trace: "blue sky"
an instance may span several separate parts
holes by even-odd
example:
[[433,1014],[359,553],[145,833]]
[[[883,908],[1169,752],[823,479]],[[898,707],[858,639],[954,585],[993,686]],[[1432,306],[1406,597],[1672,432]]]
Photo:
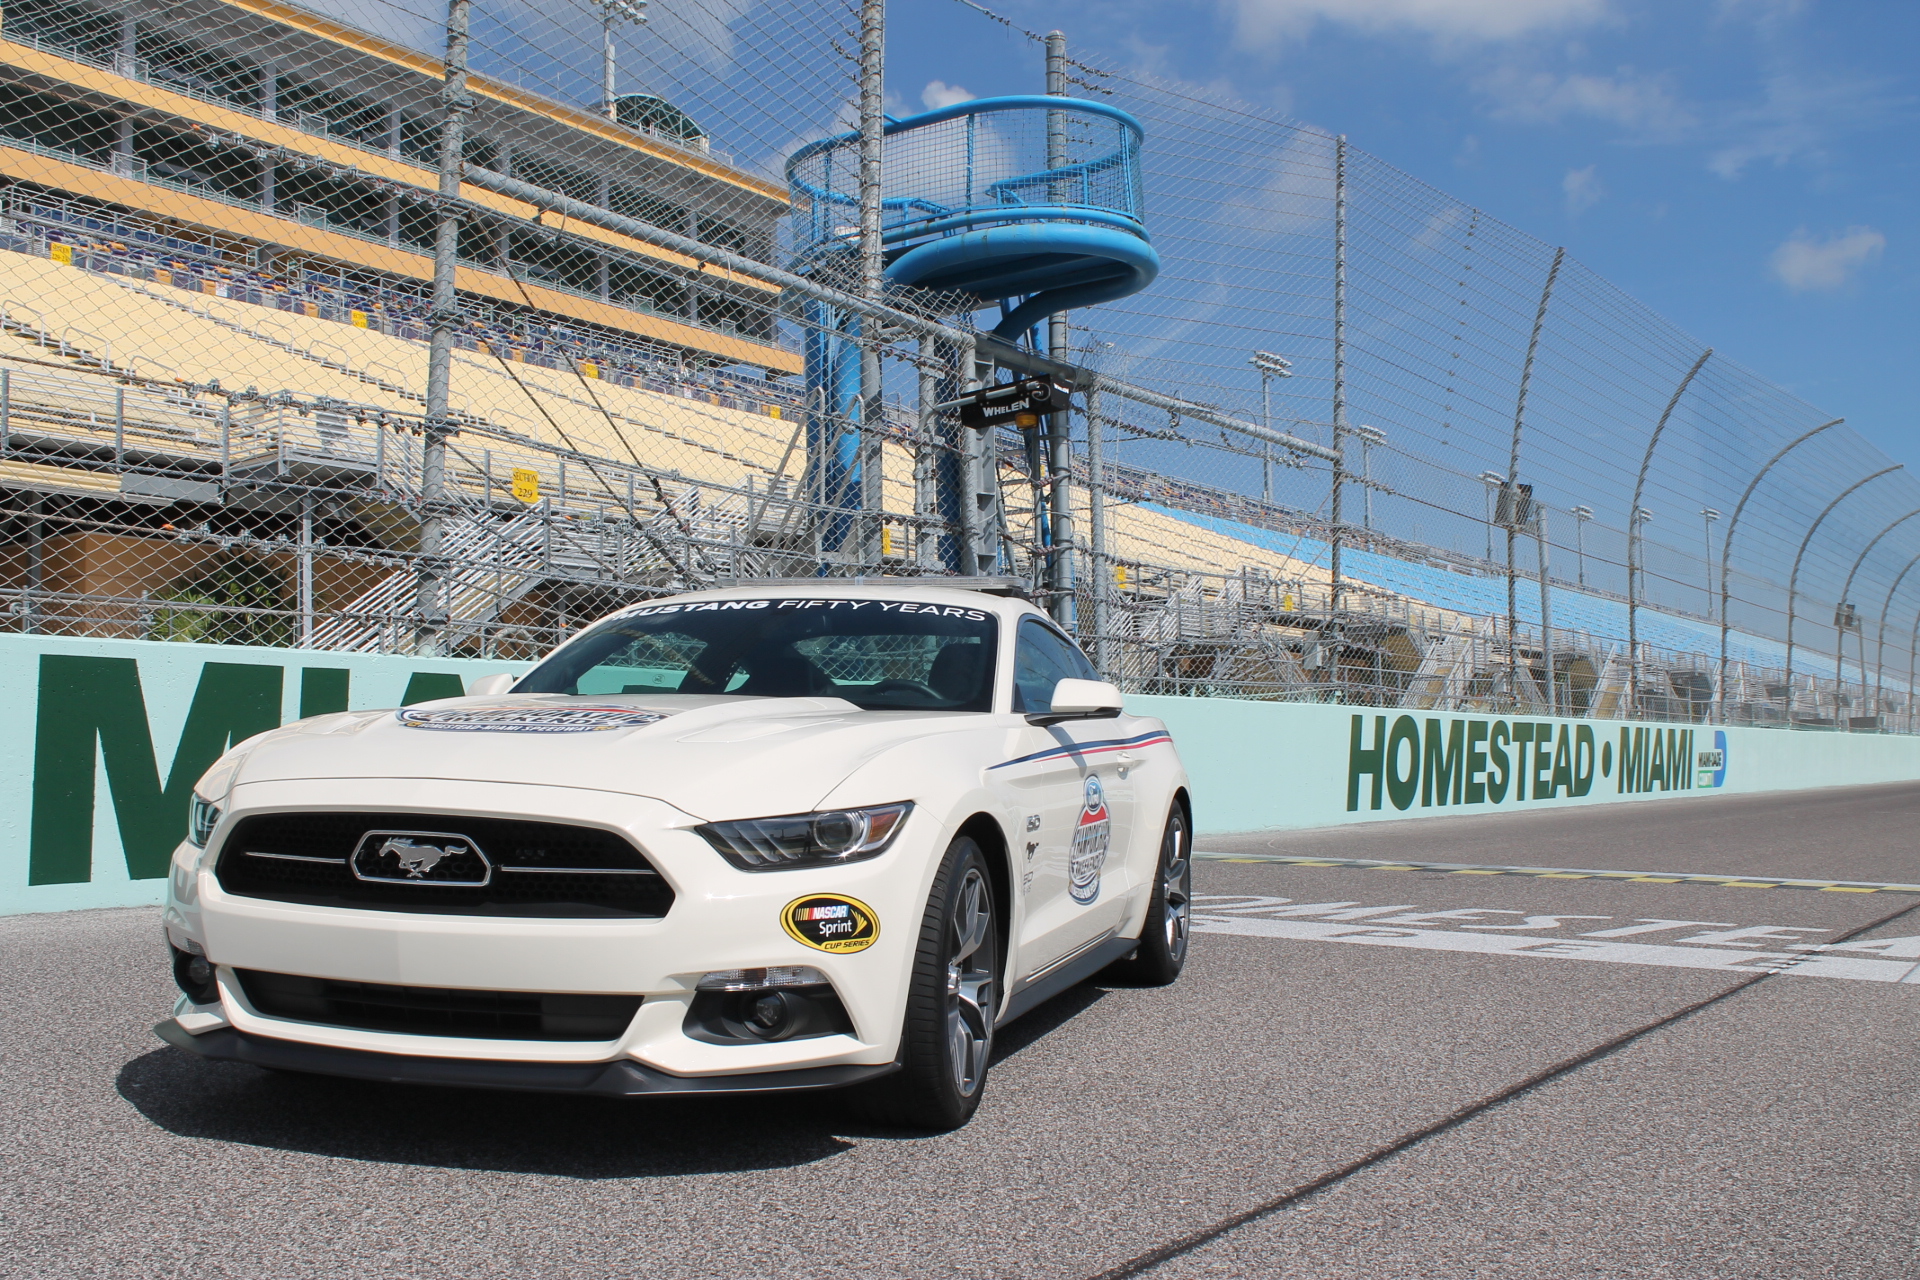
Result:
[[[1914,245],[1920,207],[1920,3],[1781,0],[1002,0],[994,8],[1028,30],[1064,29],[1073,52],[1091,62],[1182,79],[1337,133],[1419,178],[1569,252],[1728,356],[1840,416],[1897,460],[1920,469],[1920,394],[1914,321],[1920,276]],[[895,0],[890,9],[888,89],[903,111],[964,96],[1038,90],[1040,70],[1035,46],[951,0]]]

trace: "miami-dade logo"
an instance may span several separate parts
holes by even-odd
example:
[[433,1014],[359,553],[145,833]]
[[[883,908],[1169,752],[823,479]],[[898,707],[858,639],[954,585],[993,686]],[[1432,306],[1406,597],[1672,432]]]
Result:
[[348,863],[355,878],[368,882],[446,886],[480,887],[489,884],[493,866],[471,838],[456,833],[375,830],[364,833]]
[[1717,729],[1714,733],[1714,745],[1712,749],[1701,748],[1696,751],[1696,774],[1695,785],[1699,788],[1717,788],[1724,785],[1727,769],[1727,739],[1724,731]]
[[1073,900],[1084,905],[1093,903],[1099,895],[1103,867],[1110,846],[1111,828],[1110,814],[1098,776],[1090,774],[1086,779],[1082,809],[1078,817],[1072,838],[1069,859],[1069,893]]

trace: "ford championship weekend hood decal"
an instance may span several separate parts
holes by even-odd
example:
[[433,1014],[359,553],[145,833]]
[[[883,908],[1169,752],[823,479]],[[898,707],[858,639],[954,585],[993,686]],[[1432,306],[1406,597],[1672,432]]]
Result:
[[395,712],[395,719],[406,728],[452,732],[550,734],[565,734],[639,728],[664,720],[667,714],[614,705],[575,705],[559,706],[509,706],[466,708],[424,709],[403,708]]

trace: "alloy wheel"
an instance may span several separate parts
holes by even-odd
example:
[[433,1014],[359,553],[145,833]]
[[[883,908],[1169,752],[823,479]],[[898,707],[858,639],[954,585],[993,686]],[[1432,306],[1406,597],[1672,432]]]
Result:
[[1163,850],[1162,890],[1164,905],[1164,922],[1168,954],[1176,965],[1183,961],[1188,947],[1190,929],[1192,874],[1190,855],[1184,824],[1177,818],[1167,826],[1165,839],[1171,846]]
[[949,929],[949,952],[947,966],[947,1036],[954,1085],[963,1096],[971,1096],[983,1079],[991,1046],[995,996],[993,903],[989,884],[978,866],[969,867],[957,893]]

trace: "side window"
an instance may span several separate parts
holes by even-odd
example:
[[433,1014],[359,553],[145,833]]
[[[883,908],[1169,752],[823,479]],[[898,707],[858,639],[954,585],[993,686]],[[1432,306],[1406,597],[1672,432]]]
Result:
[[1018,632],[1015,659],[1013,711],[1027,714],[1043,714],[1050,710],[1053,689],[1059,680],[1067,678],[1097,680],[1101,677],[1076,646],[1037,619],[1029,617],[1022,622]]

